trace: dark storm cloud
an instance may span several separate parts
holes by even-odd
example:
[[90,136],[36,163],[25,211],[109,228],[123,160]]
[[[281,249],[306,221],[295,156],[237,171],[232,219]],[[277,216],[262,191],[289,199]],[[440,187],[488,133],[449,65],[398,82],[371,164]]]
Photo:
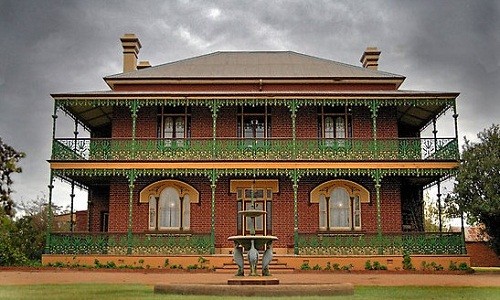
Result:
[[[22,162],[24,172],[14,178],[18,198],[30,199],[47,190],[49,168],[45,160],[50,157],[53,102],[50,93],[108,89],[101,77],[121,72],[122,64],[119,37],[126,32],[137,33],[143,45],[139,55],[139,60],[149,60],[154,65],[220,50],[290,50],[356,65],[366,46],[378,46],[382,51],[379,69],[408,77],[403,89],[450,91],[462,92],[458,102],[460,134],[474,139],[476,133],[494,122],[499,123],[500,44],[499,1],[228,1],[4,1],[0,0],[0,135],[4,141],[28,154]],[[73,125],[60,117],[58,121],[58,136],[63,137],[72,136]],[[442,135],[453,135],[452,129]]]

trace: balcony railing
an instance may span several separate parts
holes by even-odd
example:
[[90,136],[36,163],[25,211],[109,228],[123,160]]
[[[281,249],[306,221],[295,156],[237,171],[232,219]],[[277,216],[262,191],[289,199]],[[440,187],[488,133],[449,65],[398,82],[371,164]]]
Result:
[[298,139],[294,141],[290,138],[250,139],[219,138],[214,139],[103,139],[55,139],[53,143],[52,160],[184,160],[195,161],[218,160],[274,160],[278,161],[295,160],[311,161],[316,160],[339,161],[360,160],[400,160],[407,161],[430,160],[455,160],[459,158],[457,138],[429,138],[369,139]]
[[210,235],[184,235],[162,234],[133,234],[131,239],[128,239],[127,233],[52,233],[46,248],[46,254],[96,254],[125,255],[129,254],[136,255],[156,255],[191,254],[195,255],[210,254],[211,244],[211,240]]
[[464,242],[461,233],[447,233],[420,233],[386,234],[382,235],[372,234],[354,234],[330,235],[300,234],[298,240],[298,253],[302,255],[402,255],[406,254],[415,255],[457,255],[466,254]]

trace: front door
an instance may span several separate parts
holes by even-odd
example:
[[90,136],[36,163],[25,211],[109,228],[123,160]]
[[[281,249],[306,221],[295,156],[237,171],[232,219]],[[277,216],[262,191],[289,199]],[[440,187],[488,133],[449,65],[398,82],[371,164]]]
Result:
[[255,226],[255,235],[267,235],[271,234],[272,215],[271,211],[272,207],[272,193],[271,189],[255,188],[257,189],[246,188],[238,189],[238,211],[244,210],[250,210],[252,209],[265,211],[266,214],[256,217],[245,217],[238,213],[238,234],[245,235],[250,235],[252,227]]

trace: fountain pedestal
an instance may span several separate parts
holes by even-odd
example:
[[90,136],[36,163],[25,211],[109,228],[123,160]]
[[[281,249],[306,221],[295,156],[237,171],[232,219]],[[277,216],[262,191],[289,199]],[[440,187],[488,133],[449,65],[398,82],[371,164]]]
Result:
[[257,266],[259,254],[259,250],[265,250],[262,259],[262,276],[270,276],[269,269],[269,265],[272,260],[273,255],[272,246],[273,241],[277,240],[277,237],[265,235],[255,235],[255,217],[256,217],[266,214],[266,211],[252,209],[250,210],[245,210],[237,212],[245,217],[252,217],[252,228],[250,228],[251,235],[243,235],[231,236],[227,239],[234,242],[234,246],[233,257],[235,262],[238,266],[238,271],[236,276],[244,276],[244,262],[243,251],[248,250],[248,259],[250,266],[250,276],[258,276],[257,271]]

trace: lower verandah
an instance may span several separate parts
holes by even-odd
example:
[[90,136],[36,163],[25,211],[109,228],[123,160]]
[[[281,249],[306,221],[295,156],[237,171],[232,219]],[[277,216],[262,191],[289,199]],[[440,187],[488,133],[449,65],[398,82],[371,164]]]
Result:
[[[133,197],[131,232],[128,225],[129,201],[129,185],[125,179],[113,178],[107,186],[91,187],[91,198],[87,223],[87,233],[77,232],[66,234],[53,233],[46,253],[84,253],[91,252],[105,254],[181,254],[214,253],[229,254],[234,246],[227,238],[232,235],[249,234],[245,221],[238,215],[238,211],[252,203],[258,208],[269,213],[260,220],[256,220],[258,227],[257,234],[277,235],[278,239],[273,245],[275,253],[313,255],[345,255],[402,254],[406,251],[417,253],[463,253],[460,236],[455,234],[423,234],[420,229],[423,223],[421,187],[409,185],[403,178],[389,177],[382,180],[380,188],[380,213],[378,212],[375,194],[375,184],[371,178],[361,176],[346,178],[305,177],[300,180],[297,191],[297,204],[295,208],[293,183],[286,177],[250,178],[220,177],[215,190],[215,206],[212,211],[212,192],[209,180],[204,177],[191,177],[171,179],[159,178],[143,178],[136,181]],[[341,204],[341,202],[327,201],[326,206],[310,192],[320,185],[328,196],[338,195],[339,187],[347,192],[350,208],[346,210],[342,220],[337,220],[343,215],[328,206]],[[179,198],[190,203],[181,205],[178,212],[161,213],[167,209],[160,206],[160,194],[165,191],[162,197],[179,193]],[[141,200],[141,192],[159,182],[154,202]],[[354,200],[361,195],[353,190],[362,186],[369,194],[368,199],[361,199],[357,205]],[[182,190],[184,184],[195,190],[199,198]],[[298,231],[293,229],[298,224]]]

